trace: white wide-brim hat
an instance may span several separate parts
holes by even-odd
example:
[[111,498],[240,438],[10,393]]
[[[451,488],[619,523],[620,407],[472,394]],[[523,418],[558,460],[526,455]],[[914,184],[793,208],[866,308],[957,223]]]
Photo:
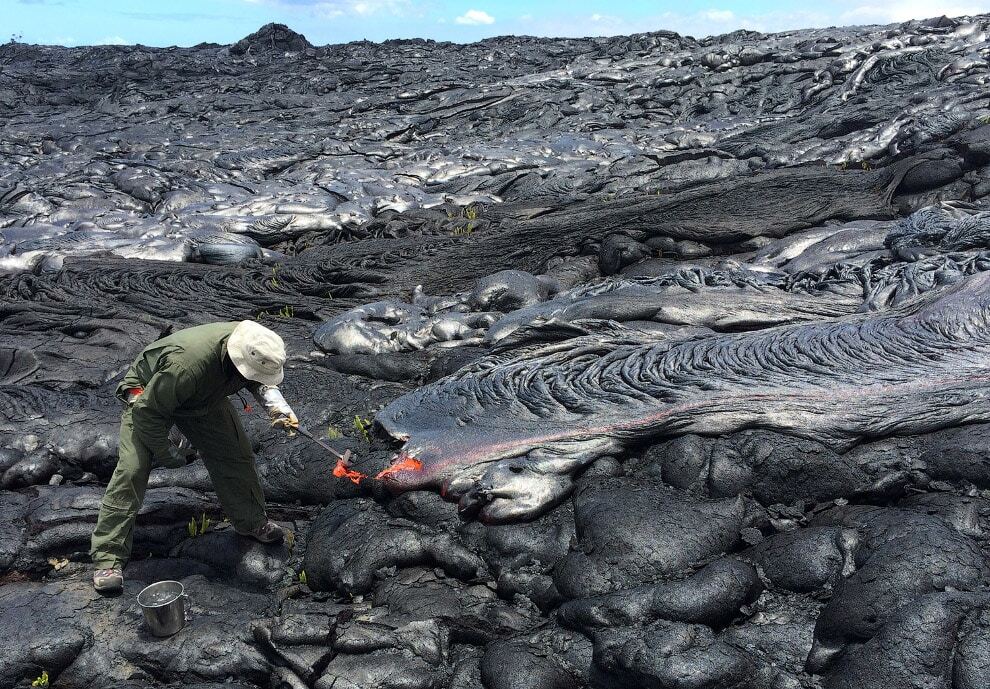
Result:
[[283,367],[286,359],[286,355],[284,342],[278,334],[254,321],[246,320],[240,322],[232,332],[227,341],[227,353],[236,368],[246,379],[268,385],[279,385],[284,377]]

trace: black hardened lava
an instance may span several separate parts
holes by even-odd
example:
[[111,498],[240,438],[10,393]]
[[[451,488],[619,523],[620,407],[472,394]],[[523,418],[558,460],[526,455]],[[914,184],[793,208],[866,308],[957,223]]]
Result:
[[[270,25],[230,46],[61,48],[10,43],[0,46],[0,629],[0,689],[26,688],[43,676],[65,688],[465,689],[985,689],[990,680],[990,15],[766,34],[745,31],[699,40],[667,32],[589,39],[496,38],[466,45],[410,40],[317,47],[286,26]],[[202,462],[153,471],[121,597],[101,598],[89,584],[88,541],[117,452],[116,381],[143,345],[177,328],[248,317],[279,331],[290,350],[284,393],[311,430],[355,457],[349,468],[245,411],[271,516],[294,534],[280,547],[245,542],[226,524]],[[181,579],[190,595],[187,628],[166,640],[143,630],[135,593],[161,579]]]

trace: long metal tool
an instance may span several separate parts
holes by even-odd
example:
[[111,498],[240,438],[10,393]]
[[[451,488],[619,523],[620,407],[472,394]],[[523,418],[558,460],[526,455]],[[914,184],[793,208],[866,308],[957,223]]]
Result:
[[315,437],[307,430],[304,427],[300,426],[296,428],[299,433],[313,442],[340,460],[346,465],[348,464],[351,456],[351,451],[347,449],[343,455],[342,455],[319,439]]

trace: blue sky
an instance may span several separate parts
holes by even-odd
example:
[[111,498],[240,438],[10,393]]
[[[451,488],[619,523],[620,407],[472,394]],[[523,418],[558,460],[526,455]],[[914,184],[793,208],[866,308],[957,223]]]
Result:
[[201,42],[231,43],[270,21],[285,23],[318,45],[356,40],[420,37],[466,42],[497,35],[518,34],[549,36],[613,35],[667,29],[698,37],[745,28],[768,31],[819,26],[884,23],[942,15],[956,16],[990,11],[990,0],[820,0],[816,2],[787,2],[778,0],[515,0],[0,0],[0,42],[14,36],[31,43],[74,45],[139,43],[152,46],[191,45]]

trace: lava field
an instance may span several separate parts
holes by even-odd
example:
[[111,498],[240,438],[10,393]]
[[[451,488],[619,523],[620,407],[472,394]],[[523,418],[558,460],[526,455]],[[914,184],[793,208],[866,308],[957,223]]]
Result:
[[[0,46],[0,630],[0,689],[27,688],[45,672],[53,687],[136,689],[985,689],[990,686],[990,15],[766,34],[744,31],[698,40],[668,32],[585,39],[502,37],[465,45],[419,40],[316,46],[283,25],[270,25],[234,44],[185,48]],[[355,460],[344,468],[322,449],[245,412],[270,513],[294,537],[275,547],[241,539],[224,519],[203,462],[153,470],[121,596],[103,597],[92,588],[89,539],[116,456],[121,407],[113,388],[144,345],[185,326],[253,318],[283,335],[290,354],[283,391],[305,425]],[[186,629],[163,640],[145,630],[135,594],[162,578],[182,580],[190,597]]]

